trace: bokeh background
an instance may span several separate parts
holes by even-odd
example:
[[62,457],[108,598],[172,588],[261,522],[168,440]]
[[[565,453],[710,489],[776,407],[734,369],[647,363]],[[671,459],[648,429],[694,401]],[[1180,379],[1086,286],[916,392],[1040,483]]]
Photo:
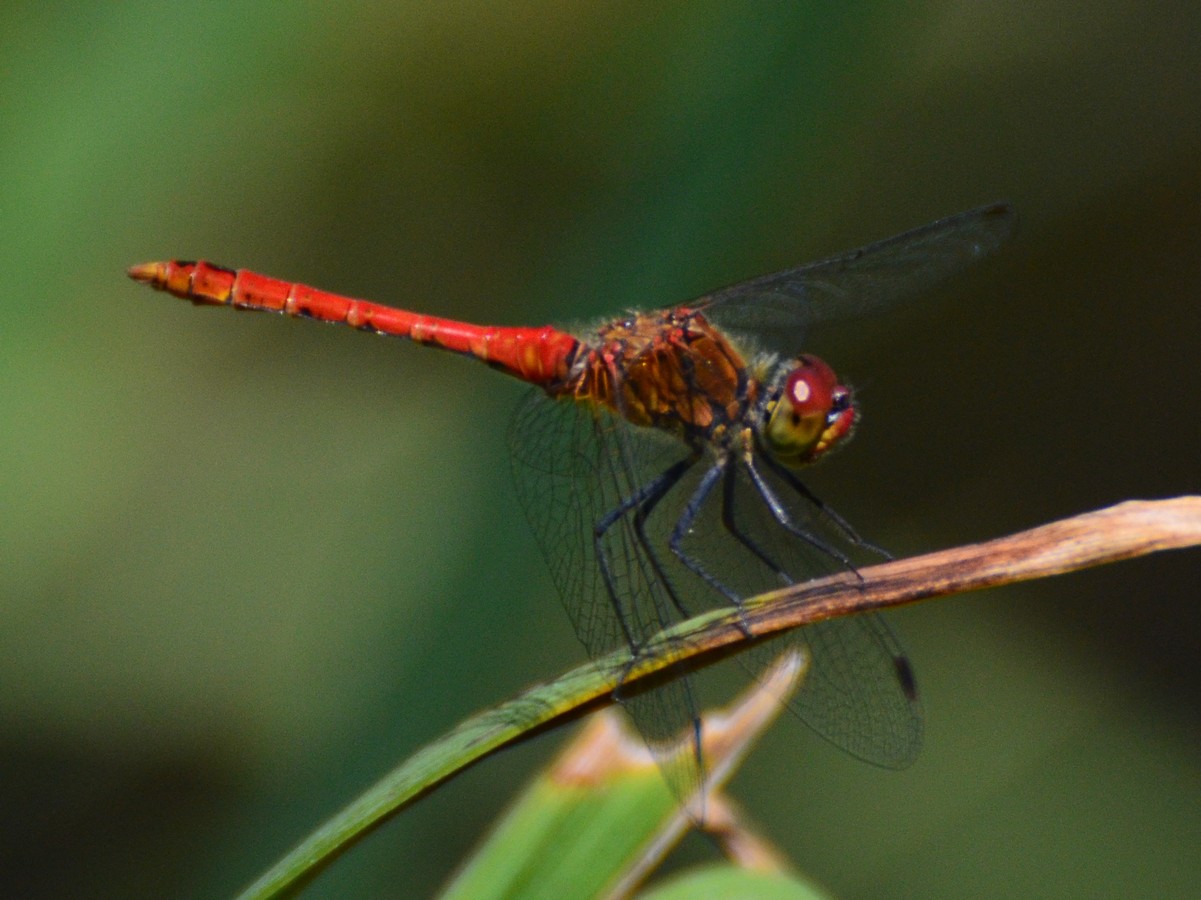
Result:
[[[573,323],[684,299],[715,286],[864,243],[986,201],[1009,198],[1023,217],[1019,237],[998,257],[897,314],[814,334],[810,343],[860,387],[866,418],[854,444],[814,474],[811,485],[865,533],[902,555],[985,538],[1129,498],[1197,492],[1201,366],[1201,67],[1197,3],[790,3],[6,4],[0,16],[0,789],[0,892],[8,896],[223,896],[243,885],[380,774],[468,714],[583,660],[510,487],[504,427],[524,388],[468,361],[342,329],[193,308],[126,282],[124,267],[148,259],[198,256],[445,315],[510,324]],[[790,721],[778,724],[733,789],[800,869],[841,896],[1195,895],[1201,884],[1200,555],[1181,552],[1048,582],[916,606],[893,615],[918,672],[927,711],[927,749],[909,771],[881,772],[841,754]],[[312,896],[424,895],[440,883],[514,791],[565,737],[554,733],[483,764],[389,824],[317,882]]]

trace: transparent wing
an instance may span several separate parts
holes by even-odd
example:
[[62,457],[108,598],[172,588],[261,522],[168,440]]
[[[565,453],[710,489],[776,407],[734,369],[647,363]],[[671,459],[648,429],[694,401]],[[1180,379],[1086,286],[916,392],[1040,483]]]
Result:
[[[789,643],[809,653],[810,666],[797,694],[786,704],[792,713],[826,740],[865,761],[892,769],[906,766],[916,758],[922,742],[923,718],[911,667],[900,644],[882,616],[866,614],[828,620],[789,632],[738,658],[752,675],[757,675]],[[685,551],[702,562],[708,571],[743,597],[844,569],[838,560],[781,527],[739,463],[727,498],[713,497],[684,545]],[[869,555],[855,545],[810,499],[770,470],[762,473],[793,523],[811,537],[859,562],[869,562]],[[729,516],[722,516],[722,502],[727,503]]]
[[637,645],[679,619],[667,586],[659,576],[650,549],[639,539],[632,514],[618,516],[599,544],[593,541],[594,528],[624,505],[648,480],[688,455],[688,447],[654,430],[630,426],[606,410],[566,400],[553,400],[537,390],[517,410],[509,433],[518,496],[550,566],[552,577],[579,638],[591,656],[600,656],[627,645],[627,635]]
[[[605,409],[585,406],[568,399],[552,400],[539,390],[518,408],[509,434],[518,496],[548,562],[554,582],[578,636],[592,659],[632,644],[635,651],[657,632],[683,619],[653,544],[638,531],[632,500],[644,486],[690,454],[685,444],[655,430],[631,426]],[[696,741],[699,713],[687,675],[648,692],[618,697],[658,759],[672,788],[685,801],[703,782],[703,764]],[[612,519],[598,541],[593,538],[598,525]]]
[[902,648],[884,619],[874,613],[819,622],[784,636],[781,640],[803,645],[812,653],[811,669],[799,693],[789,704],[790,709],[819,735],[858,758],[888,768],[902,768],[912,763],[922,747],[923,717],[910,664]]
[[711,319],[725,328],[755,336],[764,348],[790,357],[798,352],[806,329],[815,321],[866,314],[934,286],[997,249],[1012,234],[1017,220],[1009,204],[997,203],[954,215],[844,254],[759,277],[718,290],[686,305],[704,310]]
[[[685,616],[730,603],[668,550],[667,539],[713,458],[703,459],[670,488],[646,518],[642,534],[635,526],[635,508],[622,506],[663,473],[689,457],[689,448],[669,435],[633,426],[608,412],[536,393],[517,412],[510,434],[519,496],[549,564],[553,579],[582,644],[594,658],[627,644],[627,631],[636,645]],[[754,676],[779,652],[781,641],[796,644],[810,653],[811,669],[789,709],[819,734],[859,758],[890,768],[911,763],[921,745],[922,719],[910,669],[902,649],[882,619],[869,615],[832,620],[794,631],[739,659]],[[729,492],[714,490],[702,505],[684,541],[683,551],[741,598],[840,569],[842,565],[777,523],[740,463],[735,465]],[[667,683],[654,691],[623,699],[637,727],[660,759],[672,789],[684,800],[703,780],[703,762],[698,754],[675,753],[683,741],[693,741],[698,712],[694,674]],[[851,556],[857,549],[805,495],[769,471],[764,476],[798,528]],[[592,539],[598,522],[615,519],[599,544]]]

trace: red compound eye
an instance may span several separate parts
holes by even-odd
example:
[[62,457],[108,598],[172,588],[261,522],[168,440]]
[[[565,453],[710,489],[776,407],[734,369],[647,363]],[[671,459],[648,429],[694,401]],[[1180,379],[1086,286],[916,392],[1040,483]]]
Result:
[[792,407],[795,415],[805,418],[816,416],[824,417],[833,406],[835,391],[840,387],[837,377],[831,368],[823,361],[814,357],[803,357],[797,367],[789,375],[785,384],[784,395]]
[[849,434],[854,425],[856,416],[848,389],[840,384],[834,372],[824,361],[812,356],[803,356],[798,358],[786,377],[780,394],[760,434],[765,446],[779,462],[792,467],[799,467],[811,464]]

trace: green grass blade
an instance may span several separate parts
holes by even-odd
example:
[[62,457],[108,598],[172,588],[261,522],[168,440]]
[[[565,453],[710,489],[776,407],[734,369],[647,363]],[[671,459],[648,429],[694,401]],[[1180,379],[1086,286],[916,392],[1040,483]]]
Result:
[[[658,641],[631,670],[629,652],[621,651],[571,671],[552,682],[535,686],[510,700],[467,719],[442,738],[418,751],[305,839],[305,840],[241,894],[246,900],[279,896],[302,887],[342,852],[388,818],[442,782],[490,754],[510,744],[611,702],[612,692],[627,671],[626,686],[678,663],[680,655]],[[701,617],[701,628],[716,616]]]
[[757,900],[828,900],[829,896],[796,875],[782,872],[755,872],[727,864],[700,867],[687,871],[667,884],[639,895],[644,900],[691,900],[698,897],[721,898],[753,898]]
[[[513,897],[559,899],[563,898],[625,895],[648,876],[694,823],[664,779],[655,758],[617,712],[608,709],[591,721],[552,765],[534,779],[447,888],[442,900],[499,900]],[[702,729],[703,749],[710,777],[706,786],[705,809],[723,830],[712,830],[716,840],[737,834],[740,846],[760,847],[763,842],[749,834],[718,789],[736,770],[749,748],[784,708],[779,701],[793,692],[801,679],[803,658],[789,650],[728,710],[706,713]],[[753,863],[775,869],[779,864],[778,853],[755,853]],[[694,750],[687,745],[679,751],[690,758]]]

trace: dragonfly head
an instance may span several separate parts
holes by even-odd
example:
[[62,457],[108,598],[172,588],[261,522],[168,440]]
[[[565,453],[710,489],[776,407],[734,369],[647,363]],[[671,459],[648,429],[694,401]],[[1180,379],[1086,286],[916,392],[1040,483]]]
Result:
[[796,358],[789,366],[784,366],[769,391],[766,422],[762,430],[761,437],[767,449],[777,461],[791,468],[799,468],[814,462],[839,442],[847,438],[855,425],[857,414],[850,389],[842,384],[830,366],[817,357],[807,355]]

